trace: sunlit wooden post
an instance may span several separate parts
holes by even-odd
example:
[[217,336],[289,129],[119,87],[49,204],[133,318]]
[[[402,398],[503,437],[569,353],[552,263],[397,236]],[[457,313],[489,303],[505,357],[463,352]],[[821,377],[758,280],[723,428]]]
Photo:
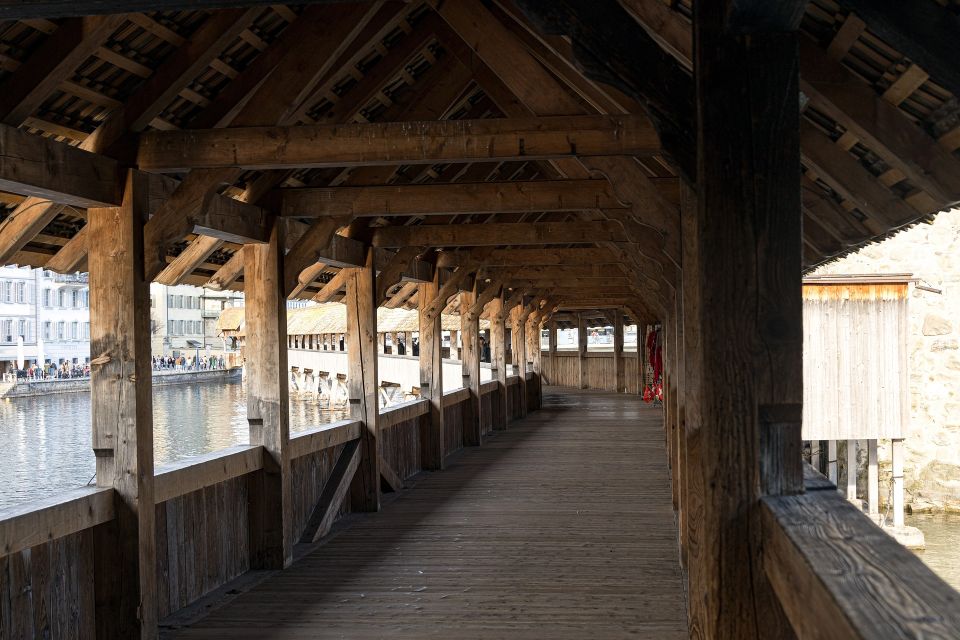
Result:
[[143,246],[143,227],[148,214],[148,180],[145,174],[128,171],[121,207],[87,209],[89,232],[98,242],[91,242],[88,256],[91,330],[91,400],[92,444],[96,459],[96,485],[115,488],[115,520],[95,529],[94,572],[97,639],[146,639],[158,637],[155,523],[149,284],[144,277]]
[[360,460],[351,484],[351,508],[355,511],[378,511],[380,507],[380,477],[378,439],[378,418],[379,414],[376,295],[374,259],[374,252],[369,248],[365,267],[352,268],[346,280],[346,293],[344,300],[347,310],[347,322],[346,345],[348,364],[347,384],[351,419],[363,421],[360,449]]
[[519,380],[519,415],[525,418],[528,412],[527,383],[526,375],[527,365],[526,312],[522,304],[512,309],[512,354],[514,371]]
[[541,335],[539,314],[530,316],[527,321],[526,333],[527,339],[527,358],[530,364],[530,368],[533,374],[532,384],[534,385],[534,406],[528,408],[528,410],[541,408],[542,404],[542,371],[541,348]]
[[584,314],[581,312],[577,314],[578,326],[578,361],[579,383],[579,389],[585,389],[588,387],[587,374],[586,357],[588,345],[587,338],[587,329]]
[[250,504],[251,566],[260,569],[280,569],[292,562],[293,524],[289,444],[289,400],[286,299],[283,293],[283,243],[281,226],[275,223],[269,241],[263,244],[248,244],[243,249],[245,256],[245,321],[247,340],[246,360],[247,417],[251,444],[264,446],[264,465],[262,471],[252,474]]
[[477,446],[481,444],[482,436],[480,402],[480,364],[479,329],[479,317],[470,311],[477,299],[477,286],[476,281],[473,287],[460,293],[460,310],[462,343],[463,347],[462,356],[462,373],[463,387],[469,390],[470,394],[469,400],[466,404],[463,419],[463,430],[464,444],[468,446]]
[[435,307],[440,287],[440,270],[436,269],[432,282],[419,284],[419,362],[421,398],[428,400],[430,404],[430,412],[422,418],[421,439],[422,468],[434,470],[442,469],[444,465],[445,447],[444,418],[442,404],[443,391],[441,310],[445,305],[440,301],[439,309],[434,312],[430,310],[431,304]]
[[503,303],[503,293],[502,292],[491,300],[488,306],[490,310],[490,340],[492,377],[498,382],[498,400],[496,409],[494,413],[497,417],[494,421],[494,428],[499,430],[506,429],[509,418],[507,411],[508,404],[506,379],[507,375],[505,354],[506,350],[506,333]]

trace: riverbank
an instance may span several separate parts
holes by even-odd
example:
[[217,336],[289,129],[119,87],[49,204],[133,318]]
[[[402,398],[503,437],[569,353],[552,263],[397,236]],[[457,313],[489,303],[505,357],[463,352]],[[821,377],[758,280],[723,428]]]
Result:
[[[7,398],[29,397],[68,393],[89,392],[90,388],[90,378],[81,378],[79,379],[60,379],[20,381],[16,383],[0,383],[0,399]],[[237,368],[199,371],[153,371],[153,386],[159,386],[213,382],[224,382],[241,379],[241,368]]]

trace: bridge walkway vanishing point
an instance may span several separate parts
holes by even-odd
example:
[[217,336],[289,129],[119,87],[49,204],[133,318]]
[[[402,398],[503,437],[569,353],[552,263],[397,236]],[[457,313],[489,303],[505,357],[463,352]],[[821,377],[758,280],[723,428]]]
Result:
[[422,474],[379,514],[352,517],[322,545],[188,627],[163,634],[176,640],[259,638],[577,638],[687,638],[686,612],[660,410],[644,405],[637,396],[551,388],[544,393],[544,408],[518,421],[479,448],[467,448],[442,472]]

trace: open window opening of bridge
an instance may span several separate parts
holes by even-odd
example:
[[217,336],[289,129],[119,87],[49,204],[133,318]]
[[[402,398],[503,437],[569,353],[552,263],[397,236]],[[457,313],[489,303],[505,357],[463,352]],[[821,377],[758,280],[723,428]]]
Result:
[[[40,0],[0,3],[0,266],[0,464],[13,466],[13,501],[0,508],[0,638],[624,638],[952,638],[960,634],[960,595],[889,533],[904,526],[903,440],[909,420],[906,313],[917,277],[842,278],[813,270],[953,208],[960,201],[959,12],[953,2],[874,0],[315,0],[287,5],[257,0]],[[39,498],[28,479],[48,462],[65,488]],[[890,454],[890,523],[881,512],[880,470]],[[52,397],[70,386],[78,403]],[[85,451],[76,465],[63,444]],[[856,481],[861,450],[866,484]]]

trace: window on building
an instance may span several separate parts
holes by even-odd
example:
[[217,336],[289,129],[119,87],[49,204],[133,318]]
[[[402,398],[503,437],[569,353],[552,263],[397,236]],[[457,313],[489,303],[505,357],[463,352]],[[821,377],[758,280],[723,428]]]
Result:
[[184,296],[182,295],[178,295],[177,298],[177,308],[184,308]]
[[167,304],[168,308],[173,308],[174,304],[174,296],[172,295],[168,295],[167,297],[168,299]]
[[4,342],[13,342],[14,340],[13,335],[12,320],[7,320],[3,321],[3,329],[0,333],[0,338],[2,338]]
[[61,321],[57,323],[57,340],[65,340],[65,322]]
[[82,339],[89,340],[90,336],[90,322],[84,322],[82,326]]
[[58,305],[61,309],[66,307],[66,291],[61,288],[58,292]]
[[12,302],[12,284],[9,282],[5,282],[3,285],[3,300],[8,303]]
[[168,323],[168,335],[174,335],[175,333],[175,321],[173,320],[169,320]]
[[79,329],[78,322],[75,321],[71,323],[71,328],[70,335],[71,339],[76,340],[79,338]]
[[18,323],[18,328],[17,337],[22,337],[25,341],[27,338],[27,326],[25,320],[21,319]]
[[51,293],[50,289],[45,289],[44,288],[42,298],[44,308],[49,308],[51,305]]
[[21,282],[16,284],[16,303],[26,303],[26,290],[25,283]]
[[79,291],[76,290],[72,291],[71,300],[73,308],[78,308],[80,305],[80,298]]
[[48,321],[43,323],[43,340],[51,340],[52,323]]

